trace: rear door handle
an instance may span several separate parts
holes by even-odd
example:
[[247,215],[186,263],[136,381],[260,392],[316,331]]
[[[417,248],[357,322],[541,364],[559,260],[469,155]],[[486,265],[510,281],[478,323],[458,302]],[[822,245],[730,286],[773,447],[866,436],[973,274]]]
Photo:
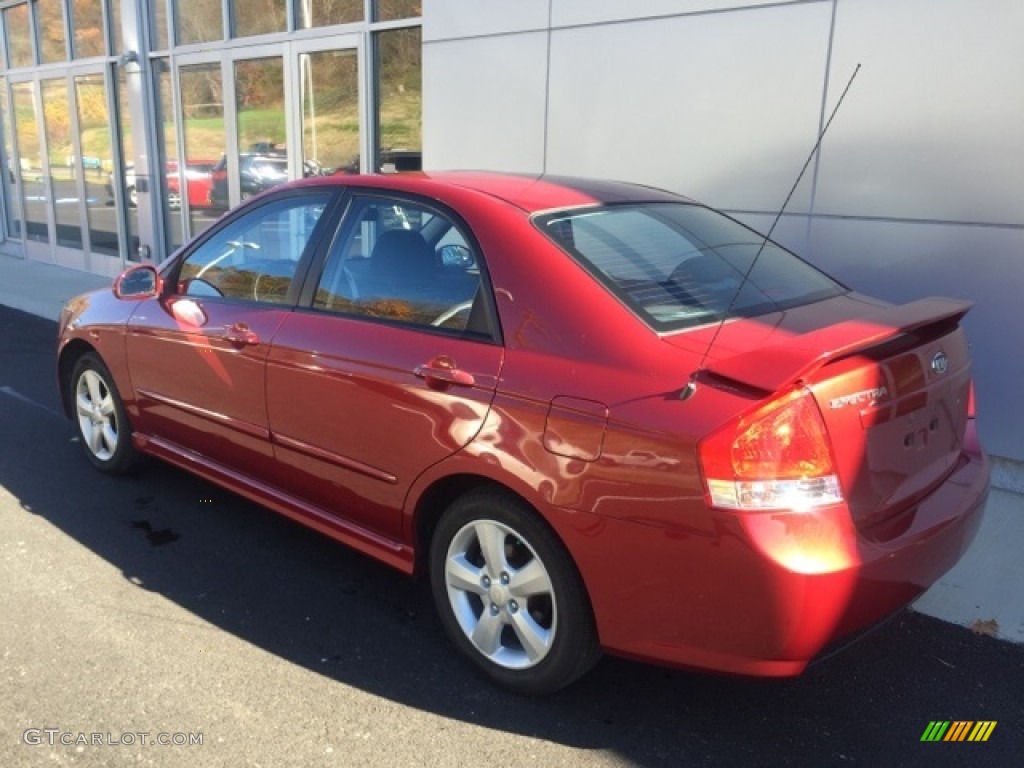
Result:
[[475,385],[475,378],[471,373],[457,368],[454,361],[446,357],[439,357],[424,365],[417,366],[413,371],[416,376],[425,380],[427,384],[435,386],[439,385],[446,386],[454,385],[471,387]]
[[226,328],[223,337],[229,342],[240,346],[257,345],[261,342],[259,335],[251,330],[247,324],[243,323],[237,323]]

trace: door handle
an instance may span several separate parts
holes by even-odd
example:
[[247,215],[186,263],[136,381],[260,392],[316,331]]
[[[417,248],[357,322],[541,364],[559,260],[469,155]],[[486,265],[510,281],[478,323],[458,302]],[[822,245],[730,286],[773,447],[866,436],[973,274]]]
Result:
[[439,357],[424,365],[419,365],[414,369],[414,373],[417,377],[422,378],[431,386],[448,386],[453,385],[470,387],[475,385],[475,378],[471,373],[457,368],[454,361],[446,357]]
[[244,323],[238,323],[225,328],[223,338],[233,344],[241,346],[256,345],[260,344],[260,338],[258,334],[254,332]]

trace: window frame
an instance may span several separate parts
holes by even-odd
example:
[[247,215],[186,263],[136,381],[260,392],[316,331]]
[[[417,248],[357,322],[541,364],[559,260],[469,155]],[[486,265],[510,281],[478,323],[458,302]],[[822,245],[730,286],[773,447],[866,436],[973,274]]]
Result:
[[[341,207],[340,223],[305,276],[305,281],[298,304],[301,310],[345,319],[402,328],[407,330],[502,346],[504,341],[486,257],[477,237],[464,218],[452,209],[435,200],[418,195],[392,190],[364,189],[348,189]],[[447,220],[460,231],[464,240],[474,253],[479,274],[479,286],[487,332],[475,331],[468,328],[460,330],[427,325],[390,318],[371,316],[315,306],[316,294],[330,259],[337,247],[343,247],[354,235],[354,230],[361,225],[362,213],[368,205],[407,205],[421,208]],[[433,248],[438,244],[427,242]]]

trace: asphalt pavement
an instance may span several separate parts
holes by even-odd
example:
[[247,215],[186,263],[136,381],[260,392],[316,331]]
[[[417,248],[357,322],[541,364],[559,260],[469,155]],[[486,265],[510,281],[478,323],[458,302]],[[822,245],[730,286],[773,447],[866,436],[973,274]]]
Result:
[[[53,370],[56,323],[0,306],[0,701],[0,766],[354,766],[701,766],[865,766],[1020,765],[1024,747],[1024,648],[916,613],[906,613],[792,680],[750,680],[678,671],[607,658],[576,686],[544,700],[511,696],[484,683],[452,650],[435,617],[427,587],[223,490],[155,461],[127,479],[108,478],[91,469],[60,410]],[[987,742],[922,742],[933,721],[995,721]]]

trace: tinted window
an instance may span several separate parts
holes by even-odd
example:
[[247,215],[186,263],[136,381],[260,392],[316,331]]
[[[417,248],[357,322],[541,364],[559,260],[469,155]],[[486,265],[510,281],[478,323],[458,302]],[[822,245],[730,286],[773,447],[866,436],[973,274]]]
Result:
[[483,311],[482,298],[478,298],[481,281],[477,255],[459,226],[442,213],[415,203],[375,198],[357,201],[350,216],[350,222],[332,248],[314,299],[314,306],[321,309],[410,324],[457,331],[485,331],[486,324],[479,328],[474,325]]
[[542,231],[582,264],[657,331],[675,330],[720,320],[726,316],[754,316],[827,298],[845,292],[844,288],[785,249],[727,217],[701,206],[671,203],[613,206],[547,215],[536,220]]
[[285,302],[300,259],[329,198],[328,192],[284,198],[254,209],[223,227],[188,256],[182,265],[179,278],[182,291],[191,295],[220,296],[236,299],[277,303]]

